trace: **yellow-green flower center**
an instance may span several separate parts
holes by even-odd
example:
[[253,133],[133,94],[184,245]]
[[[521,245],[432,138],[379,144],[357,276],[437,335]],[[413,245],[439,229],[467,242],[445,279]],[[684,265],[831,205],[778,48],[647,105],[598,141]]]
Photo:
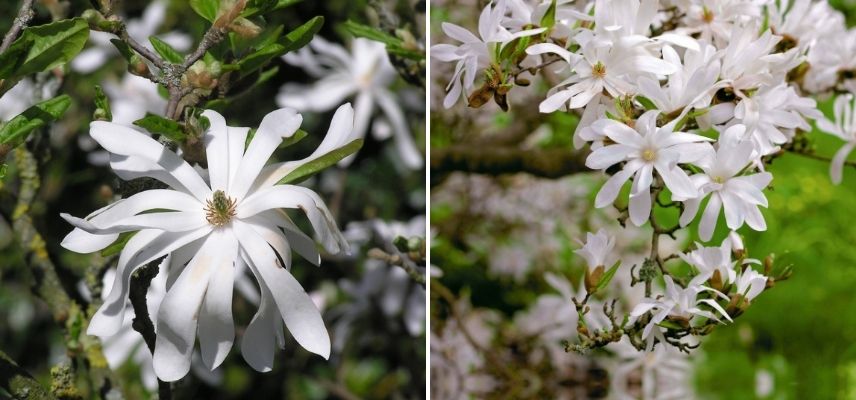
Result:
[[645,149],[642,153],[642,159],[648,162],[655,161],[657,157],[657,152],[651,149]]
[[214,192],[212,199],[207,200],[205,209],[207,222],[216,227],[220,227],[229,223],[236,213],[236,203],[235,199],[228,197],[221,189]]
[[603,78],[606,74],[606,68],[604,64],[602,62],[598,61],[593,67],[592,65],[592,74],[595,76],[599,78]]

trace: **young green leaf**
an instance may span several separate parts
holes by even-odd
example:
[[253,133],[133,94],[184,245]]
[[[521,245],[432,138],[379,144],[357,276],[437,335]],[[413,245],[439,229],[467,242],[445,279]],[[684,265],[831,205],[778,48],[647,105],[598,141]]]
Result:
[[595,291],[601,291],[606,288],[606,287],[612,279],[617,271],[621,263],[617,261],[617,263],[604,273],[604,274],[598,282]]
[[126,61],[130,62],[135,53],[127,43],[119,39],[111,39],[110,41],[117,49],[122,56]]
[[555,21],[557,4],[557,0],[553,0],[542,18],[540,22],[540,26],[546,28],[551,28],[555,25]]
[[29,108],[22,113],[12,119],[0,128],[0,143],[15,146],[26,140],[28,134],[34,130],[60,118],[64,114],[71,104],[71,98],[67,95],[62,95],[39,103]]
[[646,97],[640,95],[636,95],[638,96],[635,96],[635,100],[641,104],[646,110],[653,110],[657,109],[657,106],[653,103],[654,102]]
[[[49,24],[25,28],[20,36],[7,51],[0,55],[0,65],[5,66],[0,69],[0,79],[14,78],[51,69],[55,67],[68,62],[82,50],[89,36],[89,29],[88,24],[83,18],[73,18],[54,22]],[[12,63],[13,68],[6,67],[6,63]]]
[[350,155],[357,152],[363,146],[363,139],[356,139],[346,145],[306,163],[297,168],[288,174],[277,183],[280,184],[291,184],[298,183],[345,158]]
[[249,75],[262,67],[272,60],[286,53],[286,47],[278,43],[272,43],[263,47],[242,59],[237,63],[241,78]]
[[189,2],[192,9],[199,15],[208,21],[213,23],[217,16],[219,8],[220,0],[190,0]]
[[344,28],[356,37],[361,37],[386,44],[387,52],[403,57],[416,60],[421,60],[425,58],[424,53],[420,51],[414,50],[406,47],[404,41],[400,38],[391,35],[387,33],[363,24],[358,23],[349,20],[344,23]]
[[162,58],[171,63],[175,64],[179,64],[183,62],[184,58],[180,53],[167,43],[158,38],[152,35],[149,39],[154,49]]
[[285,52],[288,52],[296,50],[304,46],[310,42],[316,33],[320,30],[324,23],[324,16],[316,16],[297,28],[291,31],[278,41],[285,48]]
[[100,85],[95,86],[96,95],[95,100],[96,110],[94,113],[94,119],[98,120],[107,121],[112,121],[112,114],[109,102]]
[[664,320],[657,324],[658,325],[665,328],[675,330],[683,330],[684,328],[679,324],[673,321],[668,320]]
[[124,232],[119,235],[118,239],[108,246],[101,251],[101,257],[109,257],[119,253],[123,250],[127,243],[138,231],[136,232]]
[[178,122],[153,114],[147,113],[145,117],[132,123],[154,134],[160,134],[176,142],[180,142],[186,139],[187,135]]
[[307,136],[309,134],[305,131],[301,130],[297,130],[293,135],[289,137],[284,139],[281,143],[279,147],[286,147],[291,146],[297,143]]

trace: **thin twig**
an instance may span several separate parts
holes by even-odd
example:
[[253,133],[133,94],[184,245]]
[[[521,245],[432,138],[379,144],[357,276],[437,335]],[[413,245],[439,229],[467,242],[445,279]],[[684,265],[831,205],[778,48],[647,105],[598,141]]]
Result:
[[33,10],[34,0],[24,0],[10,30],[8,31],[0,45],[0,54],[6,51],[11,45],[21,32],[29,23],[35,14]]

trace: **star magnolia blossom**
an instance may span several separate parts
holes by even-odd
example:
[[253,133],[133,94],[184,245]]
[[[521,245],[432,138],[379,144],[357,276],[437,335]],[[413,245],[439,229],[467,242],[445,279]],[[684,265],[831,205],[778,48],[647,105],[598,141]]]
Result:
[[598,267],[603,267],[607,268],[611,267],[618,261],[619,257],[615,247],[616,242],[615,238],[607,234],[605,230],[601,229],[596,234],[586,233],[586,239],[585,243],[580,243],[584,246],[574,252],[585,258],[589,268],[594,269]]
[[118,239],[120,232],[135,232],[122,250],[112,290],[91,321],[87,333],[103,337],[113,335],[121,328],[132,272],[139,267],[171,253],[169,270],[177,274],[160,307],[157,317],[157,338],[154,354],[154,371],[162,381],[176,381],[188,373],[197,332],[203,361],[208,368],[214,369],[223,361],[234,343],[235,330],[231,310],[232,295],[236,272],[248,266],[257,279],[261,292],[260,308],[245,330],[241,346],[244,359],[257,371],[271,370],[277,342],[283,344],[282,321],[301,347],[327,358],[330,352],[330,339],[317,307],[290,272],[292,249],[316,265],[321,261],[313,240],[304,234],[280,208],[299,209],[306,213],[319,241],[328,252],[335,254],[348,251],[348,245],[323,201],[316,193],[304,187],[275,184],[291,171],[349,142],[353,125],[353,110],[347,103],[337,110],[325,139],[313,154],[301,160],[263,166],[283,139],[291,137],[301,124],[302,117],[291,109],[281,109],[267,114],[245,151],[245,142],[250,128],[229,127],[222,116],[210,110],[203,113],[211,123],[204,136],[210,179],[206,179],[180,157],[147,135],[122,125],[98,121],[91,124],[90,135],[111,154],[111,166],[123,180],[149,176],[166,184],[171,188],[144,191],[100,209],[83,219],[63,214],[64,218],[76,227],[61,243],[66,249],[82,253],[98,251]]
[[694,316],[698,316],[715,320],[721,321],[713,312],[701,309],[699,305],[707,305],[717,312],[728,321],[732,321],[728,314],[714,299],[697,299],[698,294],[704,291],[708,291],[719,297],[726,298],[722,293],[708,287],[697,285],[690,285],[686,288],[678,288],[670,276],[666,275],[664,279],[666,286],[665,296],[658,299],[645,299],[636,306],[630,314],[632,318],[637,318],[649,311],[654,311],[653,316],[643,331],[643,338],[647,338],[657,324],[669,317],[684,321],[688,323]]
[[836,184],[841,184],[843,168],[848,156],[852,151],[856,145],[856,124],[854,120],[854,115],[856,115],[856,102],[851,94],[837,96],[834,105],[834,122],[824,118],[817,120],[817,126],[819,130],[838,137],[847,142],[836,153],[832,160],[830,167],[830,173],[832,181]]
[[499,49],[516,38],[534,35],[542,32],[546,29],[533,29],[520,31],[513,34],[500,24],[503,19],[507,9],[507,4],[505,0],[500,0],[493,4],[489,4],[483,9],[478,22],[478,37],[465,28],[444,21],[441,26],[444,32],[451,38],[463,43],[457,46],[448,44],[439,44],[431,47],[431,56],[445,62],[457,62],[454,74],[447,88],[448,93],[444,101],[444,107],[449,108],[460,98],[465,89],[471,89],[478,75],[478,69],[487,67],[492,60],[492,53]]
[[636,121],[634,129],[614,120],[602,119],[594,123],[592,127],[595,131],[600,131],[616,143],[598,148],[587,157],[586,166],[593,169],[605,169],[615,164],[626,161],[623,168],[609,179],[597,194],[595,202],[596,207],[601,208],[613,203],[624,183],[633,175],[634,179],[630,195],[629,210],[630,220],[637,226],[644,224],[651,212],[652,197],[650,191],[654,170],[662,178],[667,188],[672,191],[673,197],[692,198],[698,196],[698,190],[694,187],[687,174],[677,165],[697,161],[705,156],[710,149],[708,138],[694,134],[679,132],[672,132],[672,126],[657,127],[656,122],[659,112],[649,110]]
[[704,283],[713,277],[715,273],[718,273],[718,279],[721,284],[726,284],[734,282],[738,277],[734,268],[735,264],[732,260],[731,255],[731,241],[727,237],[719,247],[705,247],[697,242],[697,249],[687,253],[678,253],[679,257],[698,271],[698,275],[696,275],[690,283],[690,285],[696,285]]
[[765,172],[749,175],[738,175],[754,158],[755,149],[749,141],[741,140],[746,129],[743,125],[734,125],[723,132],[713,161],[700,161],[696,163],[704,170],[703,174],[692,175],[692,180],[701,193],[700,197],[691,198],[684,200],[685,208],[680,218],[681,225],[686,226],[695,218],[703,198],[710,194],[710,198],[704,211],[699,226],[699,234],[702,240],[710,240],[716,225],[720,210],[724,207],[727,226],[734,231],[745,223],[758,232],[766,230],[766,223],[758,206],[768,207],[768,202],[762,191],[772,180],[772,174]]
[[[375,106],[379,107],[392,127],[378,120],[374,122],[372,132],[377,139],[386,139],[391,132],[394,136],[398,154],[408,168],[417,169],[423,166],[423,157],[413,140],[407,121],[397,98],[388,88],[399,76],[389,61],[385,44],[361,38],[354,38],[350,53],[340,46],[316,36],[308,46],[295,53],[286,54],[283,58],[287,63],[301,67],[319,80],[310,86],[287,83],[276,97],[277,104],[282,107],[290,107],[301,111],[324,112],[332,109],[348,97],[355,96],[354,105],[355,112],[354,131],[357,137],[364,137]],[[353,158],[347,158],[344,163],[348,163]]]

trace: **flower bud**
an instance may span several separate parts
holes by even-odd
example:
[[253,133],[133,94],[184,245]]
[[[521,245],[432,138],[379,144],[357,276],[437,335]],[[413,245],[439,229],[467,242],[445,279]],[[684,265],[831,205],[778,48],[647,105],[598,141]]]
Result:
[[256,24],[245,18],[238,18],[228,25],[229,30],[236,33],[243,38],[248,39],[254,38],[258,36],[261,32],[262,28]]
[[142,77],[147,78],[150,76],[149,68],[143,58],[135,53],[131,58],[128,66],[128,70],[131,74]]
[[745,247],[742,239],[740,235],[735,231],[731,231],[728,235],[728,239],[731,245],[732,251],[735,257],[739,259],[743,258],[745,255]]
[[587,268],[585,272],[584,281],[585,287],[588,293],[593,293],[596,289],[599,282],[604,273],[604,266],[601,265],[596,267],[592,272]]
[[206,89],[213,89],[217,86],[219,78],[222,72],[222,63],[214,61],[216,62],[207,63],[203,60],[199,60],[192,65],[187,71],[184,77],[186,79],[186,83],[192,87]]

